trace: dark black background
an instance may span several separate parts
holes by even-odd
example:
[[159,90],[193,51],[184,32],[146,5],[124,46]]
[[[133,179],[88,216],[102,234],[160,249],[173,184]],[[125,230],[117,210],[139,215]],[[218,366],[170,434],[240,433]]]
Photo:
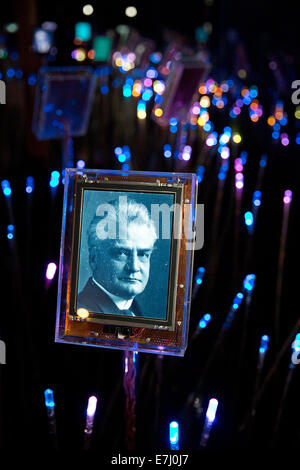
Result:
[[[98,394],[99,400],[92,445],[94,449],[124,449],[124,393],[122,387],[122,352],[54,343],[57,277],[49,289],[45,289],[44,274],[49,259],[58,262],[63,188],[61,184],[54,202],[49,196],[49,171],[60,166],[60,145],[56,142],[37,148],[28,142],[30,115],[20,115],[11,105],[1,118],[1,146],[0,169],[1,179],[8,178],[13,186],[12,204],[16,229],[17,260],[11,250],[6,235],[9,213],[2,195],[0,203],[1,292],[0,332],[7,345],[7,365],[1,366],[0,427],[0,443],[4,447],[12,443],[17,447],[24,445],[29,449],[51,448],[43,394],[45,387],[53,388],[55,395],[59,447],[74,450],[82,446],[86,402],[90,394]],[[245,274],[253,271],[257,276],[247,333],[246,352],[241,373],[237,376],[243,308],[234,324],[203,386],[200,394],[204,411],[210,397],[215,396],[220,400],[217,420],[209,445],[210,449],[265,448],[272,446],[274,424],[288,369],[289,351],[284,355],[259,404],[252,437],[237,432],[238,426],[250,407],[260,335],[269,333],[271,340],[264,376],[274,363],[278,350],[272,341],[278,254],[282,216],[282,193],[287,188],[294,190],[288,235],[281,308],[281,343],[285,340],[298,316],[298,236],[296,229],[299,201],[297,190],[299,182],[299,150],[293,142],[286,148],[275,144],[263,125],[257,126],[244,119],[240,124],[244,148],[248,151],[247,180],[244,192],[243,209],[250,208],[259,159],[263,151],[268,154],[269,160],[263,184],[263,201],[255,234],[252,255],[245,266],[246,231],[241,227],[240,260],[237,279],[233,276],[232,259],[234,251],[234,217],[230,184],[226,186],[218,244],[221,253],[212,294],[208,299],[204,284],[191,307],[191,334],[202,315],[208,311],[214,316],[210,326],[188,349],[184,358],[165,357],[161,359],[154,355],[141,354],[139,358],[137,388],[137,449],[168,448],[167,433],[169,420],[179,418],[181,425],[182,446],[190,450],[197,447],[203,423],[203,412],[198,422],[192,410],[183,415],[182,410],[205,365],[222,323]],[[166,46],[167,30],[183,34],[187,44],[193,45],[195,28],[205,21],[212,22],[213,30],[209,45],[213,64],[212,76],[219,80],[232,76],[234,55],[226,40],[228,30],[235,27],[245,47],[251,68],[249,83],[258,85],[262,102],[266,103],[265,120],[268,107],[277,98],[283,98],[290,115],[289,130],[294,134],[293,107],[289,97],[291,80],[299,78],[299,41],[297,33],[299,16],[292,3],[217,1],[210,8],[202,2],[137,3],[138,17],[125,21],[136,28],[142,35],[156,40],[158,49]],[[60,27],[57,34],[58,60],[69,64],[74,22],[84,19],[80,12],[83,2],[46,2],[36,2],[38,23],[48,20],[56,21]],[[300,417],[299,386],[299,371],[295,370],[277,441],[279,447],[296,448],[300,438],[298,422]],[[195,267],[209,265],[210,231],[216,188],[214,166],[199,190],[199,202],[205,203],[206,247],[195,255]],[[120,2],[98,2],[92,20],[100,32],[124,22],[124,4]],[[286,84],[285,92],[279,93],[267,63],[274,58],[279,62]],[[151,146],[147,163],[137,169],[167,171],[166,163]],[[89,158],[87,165],[110,169],[116,164],[99,148]],[[1,8],[1,25],[17,19],[21,2],[12,2]],[[30,220],[28,215],[24,187],[25,178],[30,173],[36,178]],[[75,143],[75,154],[85,146],[92,149],[84,138]],[[147,129],[150,146],[155,125],[151,122]],[[36,64],[29,56],[27,66],[35,68]],[[107,135],[108,145],[112,147],[111,136]],[[94,147],[99,146],[99,141],[93,140]]]

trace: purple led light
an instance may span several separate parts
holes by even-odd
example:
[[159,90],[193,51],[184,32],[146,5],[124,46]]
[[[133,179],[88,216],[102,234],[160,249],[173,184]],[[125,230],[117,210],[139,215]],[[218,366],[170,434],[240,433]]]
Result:
[[243,168],[243,166],[241,158],[236,158],[234,162],[234,166],[236,171],[238,172],[242,172]]
[[284,195],[283,200],[284,204],[290,204],[292,200],[292,191],[290,190],[286,190],[284,193]]
[[48,280],[52,280],[54,278],[56,271],[57,267],[56,264],[51,262],[51,263],[48,264],[46,272],[46,277]]

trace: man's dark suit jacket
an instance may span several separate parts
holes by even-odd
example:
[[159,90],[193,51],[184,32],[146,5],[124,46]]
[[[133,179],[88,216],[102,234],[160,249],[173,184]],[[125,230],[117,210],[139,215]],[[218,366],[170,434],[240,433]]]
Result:
[[[79,294],[77,300],[77,308],[83,308],[87,309],[90,313],[90,317],[94,317],[98,316],[92,314],[103,313],[117,315],[130,315],[129,311],[124,311],[120,310],[107,294],[98,286],[94,282],[91,277],[90,277],[83,289]],[[138,304],[134,299],[133,301],[130,310],[135,316],[139,317],[143,316],[142,315]]]

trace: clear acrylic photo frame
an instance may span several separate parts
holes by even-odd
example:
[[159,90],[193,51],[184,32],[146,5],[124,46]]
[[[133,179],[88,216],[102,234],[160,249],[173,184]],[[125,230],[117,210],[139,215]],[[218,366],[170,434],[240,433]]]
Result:
[[[58,286],[55,342],[159,354],[165,355],[184,356],[187,345],[190,312],[194,249],[196,233],[197,177],[191,173],[173,173],[107,170],[92,170],[66,169],[65,176]],[[108,188],[122,187],[125,194],[135,188],[142,192],[147,191],[151,193],[176,191],[180,195],[180,214],[174,217],[174,229],[172,233],[171,267],[169,276],[168,308],[170,307],[169,323],[164,324],[153,318],[151,322],[143,321],[140,325],[130,318],[106,317],[95,320],[78,317],[76,310],[76,276],[78,272],[82,205],[78,204],[79,196],[83,191],[100,187],[102,189],[106,184]]]
[[59,67],[43,66],[39,70],[37,83],[35,93],[35,100],[32,125],[32,130],[38,140],[59,139],[64,138],[67,134],[71,137],[81,136],[86,134],[95,91],[96,79],[93,69],[87,66],[63,66]]

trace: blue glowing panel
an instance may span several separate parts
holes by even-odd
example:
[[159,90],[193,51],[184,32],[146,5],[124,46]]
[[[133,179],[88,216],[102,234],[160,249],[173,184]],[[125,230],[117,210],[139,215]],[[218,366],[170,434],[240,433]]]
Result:
[[32,127],[34,133],[39,140],[62,138],[66,135],[75,136],[80,136],[85,134],[88,126],[91,107],[93,101],[95,86],[95,76],[91,67],[42,67],[39,72],[38,81],[36,89],[35,104]]

